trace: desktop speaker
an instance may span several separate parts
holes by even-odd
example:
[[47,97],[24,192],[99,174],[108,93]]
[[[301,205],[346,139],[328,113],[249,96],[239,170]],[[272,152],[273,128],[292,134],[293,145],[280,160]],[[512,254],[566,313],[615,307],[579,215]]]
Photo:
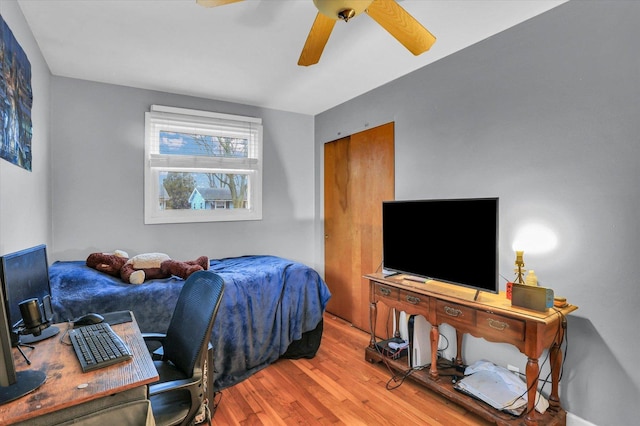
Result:
[[554,293],[552,289],[536,286],[532,286],[513,283],[511,290],[511,300],[512,306],[522,307],[538,311],[545,312],[550,308],[553,307],[554,301]]

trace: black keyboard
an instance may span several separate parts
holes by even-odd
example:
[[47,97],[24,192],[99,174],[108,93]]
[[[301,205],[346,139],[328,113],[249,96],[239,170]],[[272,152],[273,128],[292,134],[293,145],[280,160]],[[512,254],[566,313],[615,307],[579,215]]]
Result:
[[69,335],[77,357],[81,365],[83,372],[91,371],[97,369],[109,366],[132,358],[131,352],[127,346],[117,334],[112,329],[108,323],[99,323],[70,330]]

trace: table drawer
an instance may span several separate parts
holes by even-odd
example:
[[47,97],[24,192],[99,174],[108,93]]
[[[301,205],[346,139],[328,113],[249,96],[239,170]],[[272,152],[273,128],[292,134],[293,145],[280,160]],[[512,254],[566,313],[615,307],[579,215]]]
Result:
[[477,328],[480,333],[487,338],[504,342],[522,342],[525,338],[525,322],[523,321],[498,315],[490,312],[478,311],[477,314]]
[[399,299],[402,304],[407,306],[407,312],[413,312],[417,311],[422,315],[427,316],[429,311],[429,297],[421,294],[409,292],[404,290],[400,290]]
[[374,292],[376,300],[378,300],[383,302],[388,301],[397,302],[399,297],[399,289],[389,286],[383,284],[375,283],[374,286]]
[[438,323],[447,323],[452,326],[471,327],[475,326],[476,311],[469,307],[446,301],[438,300],[436,306],[437,310],[436,314]]

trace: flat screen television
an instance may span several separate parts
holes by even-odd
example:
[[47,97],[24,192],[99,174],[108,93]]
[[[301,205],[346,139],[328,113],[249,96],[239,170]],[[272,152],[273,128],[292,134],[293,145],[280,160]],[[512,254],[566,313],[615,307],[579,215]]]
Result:
[[383,246],[383,268],[387,271],[459,285],[482,291],[494,293],[499,293],[498,265],[499,198],[490,198],[444,199],[393,201],[383,202],[382,211]]
[[4,255],[0,259],[0,278],[2,282],[2,288],[4,295],[4,302],[8,317],[10,330],[16,334],[23,324],[22,313],[20,309],[20,303],[30,299],[37,299],[42,319],[42,325],[27,333],[22,329],[21,343],[30,343],[50,337],[58,333],[58,327],[48,327],[53,318],[47,254],[45,245],[40,245]]

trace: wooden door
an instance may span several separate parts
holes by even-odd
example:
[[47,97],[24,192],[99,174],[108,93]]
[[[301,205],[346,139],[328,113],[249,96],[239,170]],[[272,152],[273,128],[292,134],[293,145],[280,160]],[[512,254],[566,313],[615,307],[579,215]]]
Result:
[[327,311],[350,322],[355,326],[364,330],[369,330],[369,304],[368,281],[361,277],[365,274],[380,270],[382,260],[382,243],[381,212],[382,200],[394,200],[394,123],[389,123],[325,144],[324,150],[324,185],[325,279],[332,293],[332,297],[327,307]]

